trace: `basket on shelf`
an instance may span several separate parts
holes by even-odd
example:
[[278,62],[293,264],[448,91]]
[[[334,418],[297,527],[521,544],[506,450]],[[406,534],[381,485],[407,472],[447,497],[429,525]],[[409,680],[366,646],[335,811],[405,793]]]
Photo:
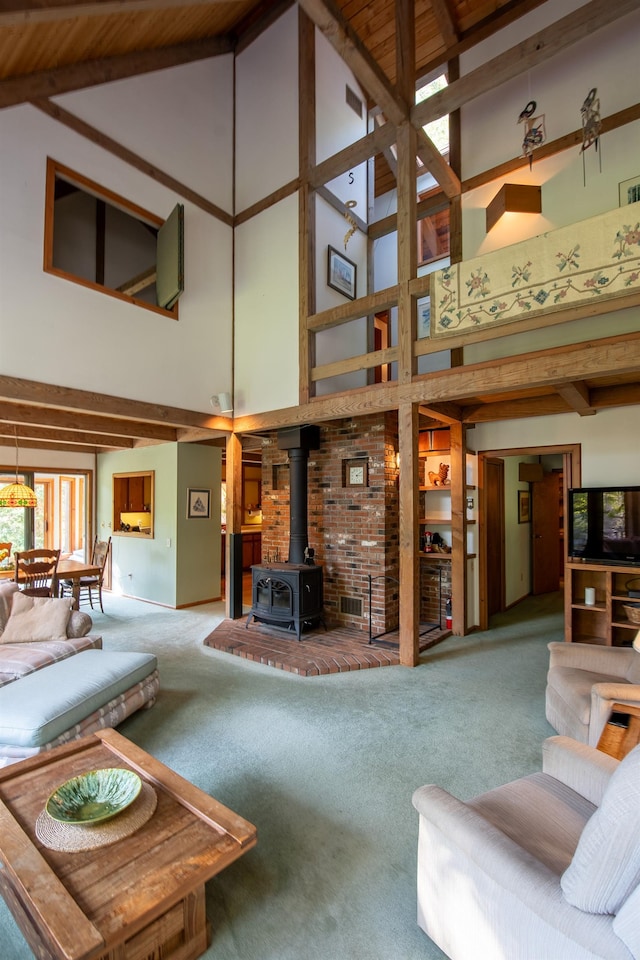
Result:
[[640,603],[636,604],[623,604],[623,608],[626,614],[629,621],[635,625],[640,625]]

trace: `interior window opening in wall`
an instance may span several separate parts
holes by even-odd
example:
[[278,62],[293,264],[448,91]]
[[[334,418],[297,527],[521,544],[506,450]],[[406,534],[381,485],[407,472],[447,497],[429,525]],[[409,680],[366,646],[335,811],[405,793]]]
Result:
[[49,158],[47,164],[45,219],[44,271],[177,319],[177,302],[184,288],[184,207],[179,203],[165,220]]
[[154,471],[112,474],[113,510],[112,532],[114,536],[122,536],[154,538]]

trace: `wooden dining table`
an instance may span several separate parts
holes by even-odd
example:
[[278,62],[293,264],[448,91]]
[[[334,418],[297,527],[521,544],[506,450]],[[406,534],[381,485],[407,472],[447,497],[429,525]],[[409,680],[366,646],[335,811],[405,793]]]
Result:
[[74,606],[78,608],[80,591],[80,582],[81,578],[96,577],[100,575],[100,567],[83,561],[68,559],[58,561],[56,577],[58,583],[62,580],[71,580],[73,583],[72,593],[74,601]]

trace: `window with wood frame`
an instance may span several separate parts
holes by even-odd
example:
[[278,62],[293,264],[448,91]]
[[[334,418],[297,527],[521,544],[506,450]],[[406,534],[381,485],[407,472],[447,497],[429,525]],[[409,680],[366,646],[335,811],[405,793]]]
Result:
[[179,203],[165,220],[62,165],[48,157],[46,185],[44,259],[44,271],[177,319],[177,302],[184,288],[184,207]]
[[[418,240],[417,249],[418,265],[420,266],[449,256],[450,248],[450,213],[448,205],[447,208],[431,215],[426,216],[418,221]],[[419,200],[425,199],[423,196],[419,196]]]

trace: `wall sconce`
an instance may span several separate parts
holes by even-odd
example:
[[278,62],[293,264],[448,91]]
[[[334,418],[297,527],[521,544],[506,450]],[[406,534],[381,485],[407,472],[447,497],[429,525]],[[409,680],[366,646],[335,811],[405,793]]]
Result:
[[217,395],[212,395],[210,398],[211,407],[219,407],[221,414],[231,414],[233,411],[233,406],[231,396],[229,392],[224,392]]
[[516,184],[505,183],[498,192],[486,209],[486,232],[489,232],[505,212],[536,213],[541,213],[541,187],[532,185]]
[[398,450],[395,454],[395,465],[397,470],[399,471],[400,467],[400,453]]

